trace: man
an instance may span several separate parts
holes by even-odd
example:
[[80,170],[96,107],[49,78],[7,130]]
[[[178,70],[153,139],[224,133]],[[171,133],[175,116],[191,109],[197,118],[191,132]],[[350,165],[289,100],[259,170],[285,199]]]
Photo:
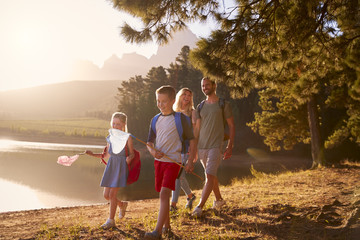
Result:
[[[206,176],[206,180],[199,203],[194,210],[192,215],[199,218],[202,214],[202,210],[208,198],[213,191],[216,199],[213,204],[213,208],[220,209],[225,203],[220,192],[217,175],[217,171],[222,159],[222,146],[224,142],[224,120],[226,121],[229,127],[229,138],[223,157],[224,160],[231,157],[235,133],[234,121],[231,108],[228,102],[225,102],[224,108],[223,110],[219,103],[219,98],[216,94],[216,83],[207,77],[204,77],[201,82],[202,91],[206,97],[204,104],[198,104],[195,116],[196,121],[194,133],[196,141],[198,145],[198,152],[199,158],[204,168]],[[202,105],[200,111],[199,109],[200,105]]]

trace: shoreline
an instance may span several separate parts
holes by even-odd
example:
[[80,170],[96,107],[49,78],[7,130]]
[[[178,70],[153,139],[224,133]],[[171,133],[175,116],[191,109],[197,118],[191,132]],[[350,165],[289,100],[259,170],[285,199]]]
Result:
[[[175,237],[167,237],[163,239],[216,239],[248,239],[325,239],[358,239],[360,232],[360,181],[358,177],[360,173],[360,165],[350,166],[344,165],[337,168],[321,168],[296,172],[289,172],[276,175],[258,175],[250,179],[235,182],[228,186],[220,186],[222,194],[227,203],[221,210],[211,210],[211,204],[215,197],[211,195],[204,209],[204,216],[199,219],[192,218],[190,211],[183,209],[187,199],[182,196],[179,200],[179,212],[171,217],[172,230]],[[116,229],[104,231],[98,227],[108,218],[109,207],[108,203],[82,206],[52,208],[48,209],[30,210],[0,213],[0,239],[143,239],[144,233],[154,229],[159,206],[159,198],[130,201],[125,218],[120,220],[116,217]],[[194,190],[195,196],[201,196],[201,190]]]

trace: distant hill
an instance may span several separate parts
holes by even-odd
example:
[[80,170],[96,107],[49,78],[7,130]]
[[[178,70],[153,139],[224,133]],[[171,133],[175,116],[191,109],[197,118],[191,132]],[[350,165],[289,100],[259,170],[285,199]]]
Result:
[[115,97],[117,90],[123,80],[127,80],[136,75],[141,75],[145,76],[152,67],[162,66],[166,68],[172,62],[174,62],[180,51],[183,46],[187,45],[191,48],[195,46],[197,39],[196,35],[189,30],[185,30],[174,35],[173,39],[167,45],[159,46],[157,53],[149,59],[141,55],[135,53],[129,54],[124,54],[121,59],[115,55],[111,56],[104,64],[101,68],[89,61],[79,61],[74,68],[72,76],[73,81],[24,89],[0,92],[0,119],[51,119],[79,117],[85,116],[85,113],[90,111],[115,111],[117,108],[117,103]]
[[117,55],[113,55],[105,61],[103,67],[100,68],[90,61],[78,61],[75,65],[70,76],[71,79],[76,80],[109,80],[128,79],[137,75],[141,75],[145,76],[147,74],[151,67],[157,67],[159,66],[168,67],[171,62],[174,62],[182,47],[186,45],[191,48],[195,47],[196,43],[199,39],[189,30],[184,30],[184,31],[176,33],[171,41],[167,45],[159,46],[157,53],[149,58],[149,59],[136,53],[124,54],[120,59]]
[[112,81],[75,81],[41,86],[26,89],[14,90],[4,92],[0,92],[0,119],[53,119],[79,117],[85,116],[85,113],[91,111],[115,111],[118,103],[114,100],[117,93],[117,89],[121,83],[120,79]]

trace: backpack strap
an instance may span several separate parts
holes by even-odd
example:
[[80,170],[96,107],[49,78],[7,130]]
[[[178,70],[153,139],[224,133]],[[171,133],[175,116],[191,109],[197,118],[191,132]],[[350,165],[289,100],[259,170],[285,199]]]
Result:
[[200,112],[205,103],[205,100],[203,100],[198,106],[197,111],[201,119],[201,117]]
[[160,112],[159,114],[155,115],[152,120],[151,124],[151,128],[154,132],[156,136],[156,123],[158,119],[161,114]]

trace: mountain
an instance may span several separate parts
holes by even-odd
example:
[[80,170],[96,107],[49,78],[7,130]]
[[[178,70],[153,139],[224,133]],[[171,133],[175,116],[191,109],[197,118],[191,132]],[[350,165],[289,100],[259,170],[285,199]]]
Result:
[[149,59],[141,55],[135,53],[129,54],[124,54],[121,59],[115,55],[106,60],[102,68],[101,68],[89,61],[78,61],[74,67],[73,76],[74,81],[40,86],[24,89],[0,92],[0,119],[41,119],[68,118],[85,116],[85,112],[98,111],[113,111],[117,110],[117,102],[115,98],[117,90],[123,80],[127,80],[136,75],[141,75],[145,76],[152,67],[162,66],[166,68],[172,62],[174,62],[180,51],[183,46],[187,45],[191,48],[195,46],[197,38],[189,29],[175,34],[172,40],[167,45],[159,46],[157,53]]
[[117,93],[117,89],[120,85],[122,81],[116,80],[111,81],[76,81],[54,84],[40,86],[26,89],[14,90],[4,92],[0,92],[0,119],[10,118],[11,119],[54,119],[61,118],[84,117],[86,112],[97,111],[115,111],[117,106],[115,97]]
[[159,46],[156,54],[150,57],[150,59],[136,53],[124,54],[120,59],[117,55],[113,55],[105,61],[103,67],[100,68],[96,65],[89,61],[79,61],[75,64],[71,74],[70,73],[70,78],[74,80],[116,80],[123,79],[127,80],[131,77],[138,75],[146,76],[151,67],[157,67],[159,66],[168,67],[171,62],[174,62],[182,47],[186,45],[193,49],[198,39],[190,30],[184,30],[184,31],[175,33],[171,41],[167,45]]

